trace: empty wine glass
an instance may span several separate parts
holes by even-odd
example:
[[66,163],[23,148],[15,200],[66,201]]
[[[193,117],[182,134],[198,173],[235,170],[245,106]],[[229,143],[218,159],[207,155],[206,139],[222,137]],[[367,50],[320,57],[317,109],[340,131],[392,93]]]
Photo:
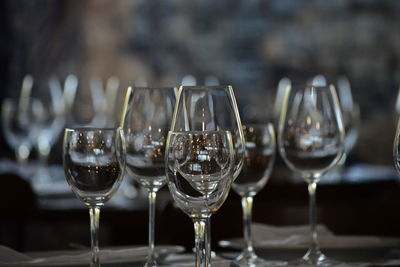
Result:
[[[184,131],[230,131],[232,136],[233,147],[235,151],[234,158],[235,156],[233,179],[239,175],[243,164],[244,152],[244,143],[243,132],[237,105],[232,86],[180,86],[173,119],[171,126],[171,131],[181,132]],[[206,264],[209,264],[211,252],[210,241],[210,224],[207,218],[206,225]]]
[[294,263],[307,265],[328,266],[333,265],[335,262],[327,258],[320,250],[317,237],[316,226],[316,207],[315,196],[317,184],[326,172],[336,165],[342,156],[344,149],[344,126],[340,106],[334,85],[330,85],[329,87],[321,86],[288,87],[285,94],[280,118],[278,140],[280,154],[289,168],[301,175],[308,185],[309,199],[309,213],[311,232],[311,245],[307,253],[299,261]]
[[174,105],[175,105],[175,88],[138,88],[136,87],[132,89],[128,88],[125,106],[121,124],[124,130],[126,138],[127,168],[128,173],[141,185],[147,189],[149,201],[149,254],[146,266],[157,266],[154,250],[154,235],[156,194],[160,188],[166,184],[165,163],[165,144],[171,123]]
[[91,261],[91,267],[96,267],[100,266],[99,258],[98,235],[100,208],[115,194],[122,180],[125,164],[124,140],[122,128],[78,128],[72,129],[66,128],[65,131],[63,145],[63,161],[65,176],[72,190],[81,201],[89,207],[90,219],[91,247],[92,256]]
[[234,168],[234,153],[230,131],[185,131],[177,132],[169,131],[166,152],[166,158],[167,162],[166,167],[169,188],[175,202],[179,208],[192,218],[194,224],[195,234],[196,256],[195,267],[210,266],[209,251],[206,243],[210,241],[206,237],[207,228],[206,224],[211,215],[217,211],[224,202],[228,194],[232,180]]
[[65,107],[62,95],[62,91],[59,80],[54,76],[43,83],[37,83],[36,91],[32,93],[40,102],[39,116],[36,116],[36,120],[29,122],[37,127],[37,134],[35,140],[35,146],[38,153],[39,163],[38,170],[34,178],[34,185],[39,191],[43,184],[48,183],[51,179],[48,169],[48,158],[52,148],[58,139],[65,126]]
[[37,99],[29,97],[23,104],[21,100],[11,99],[7,98],[3,100],[2,107],[2,127],[6,141],[13,148],[18,164],[24,165],[27,161],[37,135],[38,131],[37,125],[31,122],[37,121],[41,115],[42,107],[40,101]]
[[246,266],[281,265],[284,263],[267,261],[258,257],[254,251],[252,241],[251,227],[253,198],[266,184],[270,176],[275,158],[275,147],[276,145],[274,129],[272,123],[266,124],[248,124],[243,126],[245,142],[245,153],[243,167],[241,172],[232,185],[233,189],[241,198],[243,213],[243,229],[245,244],[242,253],[234,261],[241,266]]
[[7,98],[2,101],[2,127],[6,141],[14,151],[17,161],[21,166],[27,162],[33,143],[33,131],[31,131],[31,126],[29,122],[38,105],[37,101],[31,98],[31,92],[33,84],[33,77],[29,74],[24,76],[21,89],[20,94],[18,99],[11,99]]

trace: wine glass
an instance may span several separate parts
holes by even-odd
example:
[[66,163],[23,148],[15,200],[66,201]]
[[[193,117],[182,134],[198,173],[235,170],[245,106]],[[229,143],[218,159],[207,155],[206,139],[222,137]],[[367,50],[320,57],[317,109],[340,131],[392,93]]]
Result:
[[[232,136],[233,150],[234,148],[234,172],[231,178],[233,179],[238,176],[242,168],[244,156],[244,142],[242,126],[232,86],[181,86],[179,90],[172,123],[171,126],[171,131],[177,132],[188,131],[230,131]],[[210,241],[210,223],[208,218],[206,221],[206,236],[205,240],[206,244],[206,264],[209,264],[211,252]]]
[[242,253],[235,260],[236,263],[242,266],[278,265],[278,262],[267,261],[258,257],[254,251],[252,241],[251,227],[253,198],[266,184],[270,176],[275,158],[275,147],[276,145],[274,128],[272,123],[266,124],[251,124],[243,125],[243,129],[245,142],[245,152],[243,168],[241,172],[232,185],[233,190],[241,197],[243,213],[243,229],[245,244]]
[[128,173],[142,186],[147,189],[149,202],[149,253],[146,266],[157,266],[154,250],[154,235],[156,194],[158,190],[166,184],[165,163],[165,144],[171,123],[173,110],[175,103],[175,88],[156,88],[136,87],[132,89],[129,86],[125,100],[125,107],[123,112],[121,124],[124,130],[126,138],[127,168]]
[[60,83],[57,77],[53,76],[43,82],[38,82],[33,94],[38,100],[40,105],[39,116],[36,116],[36,120],[29,122],[37,127],[37,132],[35,144],[38,153],[39,165],[38,170],[34,178],[34,186],[38,189],[52,180],[51,179],[48,169],[48,160],[51,150],[64,128],[65,124],[65,107],[62,95],[62,91]]
[[4,99],[2,105],[2,127],[6,141],[14,150],[17,162],[21,165],[26,164],[38,132],[38,128],[33,122],[38,120],[41,115],[42,107],[40,101],[35,98],[29,97],[24,101],[8,98]]
[[63,143],[63,162],[66,179],[75,195],[85,204],[89,207],[90,219],[91,247],[92,255],[90,267],[95,267],[100,266],[99,258],[98,235],[100,208],[115,194],[121,182],[123,176],[125,165],[125,152],[123,132],[121,128],[66,128]]
[[295,263],[308,265],[327,266],[333,265],[335,262],[327,258],[320,250],[318,243],[316,228],[316,207],[315,196],[317,184],[326,172],[336,165],[342,156],[344,149],[344,135],[345,131],[340,106],[334,85],[328,86],[310,86],[290,87],[286,90],[281,112],[279,126],[278,142],[280,154],[289,168],[301,175],[308,185],[309,199],[309,213],[311,232],[311,245],[309,249],[302,259]]
[[166,167],[169,189],[177,206],[193,220],[195,232],[196,258],[195,267],[210,266],[209,253],[206,242],[209,242],[206,237],[207,228],[206,225],[209,218],[222,206],[229,192],[235,163],[234,158],[234,151],[232,143],[232,137],[230,131],[170,131],[168,135],[166,153],[166,158],[167,162]]
[[18,99],[7,98],[2,101],[2,127],[6,141],[14,151],[18,164],[23,165],[27,162],[33,143],[33,132],[29,123],[30,119],[37,107],[37,101],[31,98],[31,94],[33,83],[33,77],[27,73],[23,79],[19,97]]

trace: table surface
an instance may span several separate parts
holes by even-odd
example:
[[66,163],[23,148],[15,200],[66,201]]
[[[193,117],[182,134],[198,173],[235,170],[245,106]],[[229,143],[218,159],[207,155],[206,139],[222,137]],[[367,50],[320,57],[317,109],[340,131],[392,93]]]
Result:
[[[2,219],[0,223],[0,242],[19,251],[41,251],[71,249],[71,244],[89,244],[89,221],[87,208],[75,198],[62,175],[62,166],[53,166],[54,182],[47,184],[48,191],[38,190],[34,195],[36,205],[31,204],[24,191],[4,189],[7,196],[1,203]],[[318,220],[326,225],[337,234],[352,235],[372,235],[388,237],[400,237],[400,214],[396,211],[400,210],[400,188],[393,177],[389,167],[356,166],[349,171],[351,179],[336,181],[332,180],[320,185],[317,194]],[[145,192],[139,190],[135,193],[123,191],[128,187],[125,183],[114,197],[102,210],[100,224],[100,246],[143,245],[147,244],[147,226],[148,206]],[[291,225],[306,224],[308,220],[308,198],[305,184],[300,182],[285,183],[278,180],[280,173],[276,172],[269,184],[256,196],[253,209],[253,221],[275,225]],[[188,252],[193,246],[194,235],[192,221],[175,206],[166,187],[158,194],[155,232],[157,245],[175,244],[184,246]],[[239,196],[230,193],[228,198],[220,210],[212,216],[212,246],[220,254],[235,251],[231,249],[220,247],[218,241],[242,236],[241,210]],[[290,255],[300,257],[304,250],[280,249],[258,250],[261,255],[272,259]],[[389,251],[378,249],[357,254],[353,249],[352,255],[368,255],[385,256]],[[364,169],[362,173],[369,173],[364,182],[352,181],[361,174],[356,169]],[[329,255],[336,256],[337,251],[331,251]],[[367,178],[375,175],[375,179]],[[2,165],[0,161],[0,174]],[[381,177],[375,173],[381,173]]]

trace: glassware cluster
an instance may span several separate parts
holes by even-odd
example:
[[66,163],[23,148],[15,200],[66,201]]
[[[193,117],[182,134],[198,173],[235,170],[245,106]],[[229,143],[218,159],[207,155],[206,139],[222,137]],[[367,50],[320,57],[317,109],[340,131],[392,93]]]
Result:
[[[342,76],[337,80],[338,94],[334,85],[328,85],[323,76],[317,76],[304,86],[294,86],[287,77],[279,83],[272,122],[242,124],[232,86],[215,85],[156,88],[134,86],[127,89],[118,127],[115,122],[115,101],[119,83],[116,78],[110,78],[104,87],[100,79],[90,79],[92,117],[87,119],[76,116],[76,110],[84,108],[76,99],[79,85],[75,76],[69,75],[62,84],[56,77],[51,77],[38,95],[32,94],[33,80],[30,75],[24,78],[19,100],[5,99],[2,106],[2,122],[5,136],[20,163],[26,162],[33,147],[37,149],[42,168],[46,164],[50,151],[62,129],[66,126],[63,141],[63,162],[66,179],[76,197],[89,207],[92,256],[91,266],[100,266],[99,258],[98,233],[100,208],[114,195],[120,185],[126,168],[128,177],[147,190],[149,205],[148,238],[149,251],[146,266],[157,266],[157,256],[155,252],[155,220],[157,192],[166,184],[177,207],[193,220],[195,235],[195,266],[211,266],[211,216],[223,205],[231,189],[240,196],[243,212],[243,226],[244,246],[242,252],[233,262],[240,266],[274,266],[286,264],[328,266],[335,265],[336,261],[326,257],[320,250],[316,230],[316,193],[317,185],[327,172],[343,163],[357,139],[359,123],[359,107],[352,99],[348,80]],[[271,174],[276,156],[276,150],[290,169],[307,183],[309,196],[310,248],[304,257],[293,262],[268,261],[257,256],[254,250],[251,229],[253,200],[257,193],[265,187]],[[399,140],[400,125],[396,134],[394,149],[395,165],[400,171]],[[41,172],[38,177],[47,176]]]

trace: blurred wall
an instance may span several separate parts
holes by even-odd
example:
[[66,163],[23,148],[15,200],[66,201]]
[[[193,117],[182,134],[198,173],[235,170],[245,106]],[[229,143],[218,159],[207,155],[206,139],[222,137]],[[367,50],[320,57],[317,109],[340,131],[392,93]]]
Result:
[[[4,0],[0,4],[1,37],[0,48],[0,75],[1,97],[18,95],[22,77],[27,73],[32,73],[37,80],[44,79],[50,75],[57,75],[62,79],[71,72],[79,76],[83,98],[87,97],[87,80],[96,74],[104,80],[113,75],[121,79],[121,92],[130,84],[138,82],[156,86],[165,85],[175,86],[180,84],[183,77],[188,74],[194,75],[199,84],[203,84],[207,76],[214,75],[222,84],[232,84],[235,88],[242,116],[252,116],[269,120],[277,83],[283,77],[289,77],[296,83],[302,83],[320,72],[334,82],[339,74],[347,75],[351,82],[355,101],[360,104],[363,122],[359,141],[353,153],[355,161],[379,164],[392,164],[392,144],[395,123],[394,106],[400,79],[400,1],[347,0],[328,1],[318,0],[279,0],[273,1],[251,0],[222,0],[218,1],[200,0],[191,1],[177,0],[166,1],[160,0],[100,0],[78,1],[69,0],[51,1]],[[3,140],[2,151],[7,151]]]

